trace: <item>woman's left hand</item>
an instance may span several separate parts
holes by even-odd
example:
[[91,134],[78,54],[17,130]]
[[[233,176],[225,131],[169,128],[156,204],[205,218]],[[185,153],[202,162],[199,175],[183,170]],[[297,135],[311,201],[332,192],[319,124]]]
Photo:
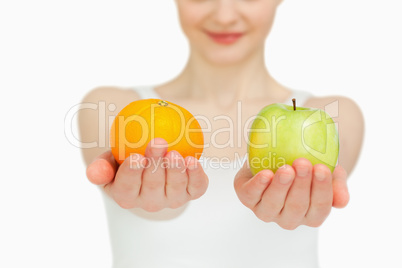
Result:
[[299,158],[294,161],[292,166],[286,165],[277,170],[275,174],[269,169],[262,170],[254,176],[247,165],[247,161],[237,174],[234,181],[234,186],[237,196],[244,205],[252,210],[258,218],[266,222],[275,222],[284,229],[293,230],[301,225],[306,225],[312,227],[319,227],[325,220],[329,214],[332,207],[341,208],[345,207],[349,200],[349,195],[347,185],[347,172],[339,165],[335,168],[333,174],[326,165],[320,164],[312,165],[310,161],[304,158]]

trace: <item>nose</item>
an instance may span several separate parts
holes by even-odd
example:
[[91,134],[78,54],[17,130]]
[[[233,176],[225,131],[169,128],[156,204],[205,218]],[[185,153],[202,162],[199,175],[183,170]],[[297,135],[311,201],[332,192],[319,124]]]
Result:
[[216,6],[214,14],[214,19],[216,23],[221,25],[222,26],[228,26],[234,24],[238,18],[238,13],[236,5],[237,0],[217,0],[216,2]]

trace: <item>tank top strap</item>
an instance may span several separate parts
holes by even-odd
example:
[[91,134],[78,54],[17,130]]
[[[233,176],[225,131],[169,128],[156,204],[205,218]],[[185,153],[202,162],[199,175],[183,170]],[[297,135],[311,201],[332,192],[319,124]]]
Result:
[[160,99],[159,95],[155,91],[153,86],[134,86],[136,87],[132,87],[132,91],[133,90],[139,94],[140,99],[152,99],[150,98],[156,99]]
[[292,92],[291,97],[283,104],[292,105],[292,99],[295,98],[296,100],[296,105],[299,106],[304,106],[304,105],[308,99],[309,99],[314,96],[310,93],[306,91],[300,90],[292,90]]

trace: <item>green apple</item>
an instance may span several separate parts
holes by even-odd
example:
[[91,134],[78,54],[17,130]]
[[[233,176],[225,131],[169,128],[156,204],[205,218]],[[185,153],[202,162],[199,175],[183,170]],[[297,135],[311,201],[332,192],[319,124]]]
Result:
[[319,163],[324,164],[329,167],[332,173],[336,165],[339,152],[339,140],[336,126],[332,118],[323,110],[311,108],[296,107],[295,100],[293,98],[293,106],[282,104],[272,104],[265,107],[258,113],[252,124],[249,135],[248,146],[248,157],[250,169],[253,175],[264,169],[269,169],[276,173],[278,168],[286,164],[290,165],[298,158],[306,158],[314,165]]

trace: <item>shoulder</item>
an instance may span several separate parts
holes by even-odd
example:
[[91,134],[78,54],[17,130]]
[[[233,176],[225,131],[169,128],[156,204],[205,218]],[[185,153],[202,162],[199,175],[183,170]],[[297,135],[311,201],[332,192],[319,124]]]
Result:
[[335,104],[341,106],[345,108],[350,109],[360,110],[356,102],[350,98],[343,96],[339,96],[335,95],[333,96],[323,96],[321,97],[313,96],[306,101],[306,106],[308,106],[314,108],[322,108],[320,109],[327,107],[327,109],[329,105],[335,106]]
[[313,96],[306,101],[305,106],[313,108],[318,108],[326,111],[330,116],[334,118],[345,119],[342,121],[354,121],[354,123],[359,123],[363,124],[364,119],[362,112],[360,108],[356,102],[350,98],[343,96],[338,96],[329,96],[317,97]]
[[110,102],[119,102],[130,99],[131,100],[135,100],[139,99],[139,97],[138,93],[131,88],[127,88],[112,86],[102,86],[93,89],[86,94],[83,99],[83,102],[99,101]]
[[98,87],[88,92],[83,98],[81,102],[81,109],[79,110],[78,117],[80,127],[89,127],[103,118],[98,118],[101,113],[105,115],[109,115],[114,114],[118,112],[131,102],[139,99],[139,95],[131,88],[127,88],[111,86],[105,86],[101,87]]

